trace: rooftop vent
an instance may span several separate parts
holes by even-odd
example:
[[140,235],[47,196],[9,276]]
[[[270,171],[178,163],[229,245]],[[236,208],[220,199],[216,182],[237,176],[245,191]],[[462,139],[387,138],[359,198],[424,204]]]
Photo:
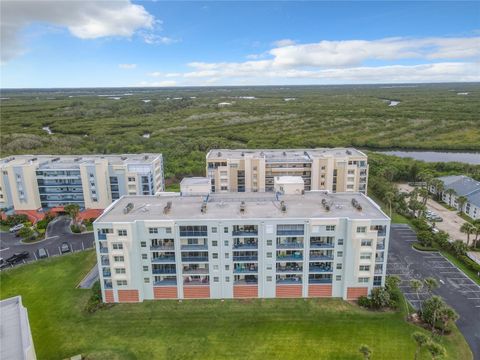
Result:
[[217,157],[221,157],[222,155],[223,154],[219,151],[218,153],[217,151]]
[[35,162],[37,159],[37,157],[35,157],[31,159],[30,158],[30,162]]
[[362,207],[358,201],[354,198],[353,197],[351,202],[353,207],[360,211],[362,210]]
[[74,159],[74,162],[77,162],[81,160],[82,158],[83,157],[78,157]]
[[172,206],[172,202],[170,201],[168,201],[166,206],[164,207],[163,212],[164,214],[168,214],[170,211]]
[[288,154],[284,151],[282,152],[283,156],[286,156]]
[[144,160],[146,160],[150,157],[147,155],[146,155],[144,156]]
[[282,200],[280,204],[281,211],[284,213],[288,210],[287,209],[285,202]]
[[322,199],[321,204],[322,202],[322,205],[326,211],[330,211],[330,207],[331,207],[329,203],[328,203],[326,199]]
[[123,213],[126,214],[127,214],[133,210],[134,206],[134,204],[132,203],[128,203],[123,210]]
[[346,152],[347,155],[352,155],[352,152],[351,151],[347,149]]
[[57,158],[54,158],[50,161],[55,162],[60,160],[60,157],[55,157]]
[[241,156],[244,157],[245,153],[244,155],[244,152],[241,152]]
[[207,212],[207,203],[204,201],[201,206],[201,213],[204,214]]
[[260,153],[260,156],[264,157],[263,156],[265,155],[263,151]]
[[243,214],[245,213],[246,209],[246,205],[244,201],[242,201],[240,205],[240,213]]

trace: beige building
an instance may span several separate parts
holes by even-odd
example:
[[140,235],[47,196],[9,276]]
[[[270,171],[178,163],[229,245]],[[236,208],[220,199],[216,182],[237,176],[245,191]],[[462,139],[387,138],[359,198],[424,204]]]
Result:
[[66,156],[44,155],[21,155],[0,159],[0,207],[15,210],[29,210],[47,209],[74,203],[85,209],[104,209],[123,195],[152,195],[164,189],[162,154],[128,154],[126,155],[70,155]]
[[207,176],[212,179],[212,192],[265,192],[274,191],[274,179],[278,176],[299,176],[303,178],[305,191],[316,190],[327,190],[333,192],[356,192],[367,193],[368,171],[367,156],[361,151],[351,148],[332,148],[328,149],[262,150],[247,150],[243,149],[235,150],[216,149],[209,152],[206,157],[206,167]]

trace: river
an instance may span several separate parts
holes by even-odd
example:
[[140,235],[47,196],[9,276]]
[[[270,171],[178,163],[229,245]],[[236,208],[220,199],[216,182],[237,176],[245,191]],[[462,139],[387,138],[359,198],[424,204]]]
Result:
[[457,152],[435,151],[402,151],[393,150],[389,151],[377,151],[380,153],[402,157],[409,157],[418,160],[422,160],[428,162],[459,162],[472,164],[476,165],[480,165],[480,152]]

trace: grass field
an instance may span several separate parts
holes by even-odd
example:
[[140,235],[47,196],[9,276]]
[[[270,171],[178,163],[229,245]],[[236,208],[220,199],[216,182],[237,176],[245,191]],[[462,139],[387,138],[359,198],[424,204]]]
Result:
[[[28,310],[38,359],[60,359],[80,353],[91,359],[345,359],[362,359],[358,349],[361,344],[368,344],[373,351],[373,359],[413,359],[415,346],[410,334],[419,328],[404,321],[404,315],[399,312],[370,312],[336,299],[313,300],[217,301],[148,301],[141,304],[120,304],[87,315],[83,310],[91,292],[74,288],[95,262],[94,252],[90,251],[42,261],[0,274],[1,299],[20,294]],[[456,329],[450,336],[439,339],[447,350],[449,359],[471,359],[472,355],[465,341]],[[422,353],[420,359],[431,359],[426,353]]]

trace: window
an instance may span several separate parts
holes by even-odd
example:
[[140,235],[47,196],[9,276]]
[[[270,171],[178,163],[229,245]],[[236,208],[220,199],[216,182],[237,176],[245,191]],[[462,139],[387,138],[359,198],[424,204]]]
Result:
[[363,252],[361,253],[360,254],[360,259],[365,260],[370,260],[372,256],[372,254],[371,253],[367,253]]
[[225,246],[229,246],[229,241],[227,240],[225,240],[224,243]]
[[143,271],[149,271],[149,267],[147,266],[143,266]]
[[368,283],[369,281],[369,277],[359,277],[358,280],[359,283]]
[[214,280],[213,278],[214,282],[219,282],[219,277],[215,276],[217,277],[214,277]]
[[148,255],[146,254],[142,254],[142,258],[143,260],[147,260],[148,259]]
[[117,280],[117,286],[127,286],[127,281],[125,280]]
[[117,262],[123,262],[124,260],[124,256],[114,256],[114,261]]
[[272,258],[272,252],[267,252],[266,255],[267,258]]
[[229,259],[229,253],[225,253],[225,259]]
[[272,270],[272,265],[270,264],[268,265],[267,265],[266,269],[268,270]]
[[359,267],[359,271],[370,271],[370,265],[360,265]]
[[336,275],[336,281],[341,281],[342,280],[342,276],[340,275]]
[[356,230],[357,233],[366,233],[366,226],[358,226]]
[[362,239],[361,242],[361,246],[368,247],[372,246],[372,240],[370,239]]
[[172,232],[172,228],[171,227],[167,227],[165,230],[167,234],[171,234]]
[[218,259],[218,253],[212,253],[212,258],[214,259]]
[[215,270],[219,270],[219,266],[217,265],[213,265],[213,269]]
[[150,278],[144,278],[144,283],[150,283]]
[[128,181],[131,182],[135,182],[135,177],[128,177]]
[[326,231],[335,231],[335,227],[337,226],[334,225],[327,225],[326,227]]
[[116,274],[124,274],[126,273],[126,269],[124,268],[116,268],[115,271]]
[[149,228],[149,233],[152,234],[158,234],[158,228]]
[[225,265],[225,270],[229,271],[227,270],[229,270],[229,265]]
[[121,243],[113,243],[112,246],[113,249],[116,250],[122,250],[123,248],[123,244]]
[[272,246],[273,242],[271,239],[269,240],[267,240],[267,246]]
[[117,231],[118,236],[127,236],[127,230],[123,229]]
[[141,247],[146,247],[146,242],[144,241],[141,242]]
[[225,277],[225,282],[230,282],[230,277],[228,276]]
[[343,257],[343,251],[338,251],[337,253],[337,257]]
[[228,227],[224,227],[224,233],[228,233]]
[[343,269],[342,268],[342,263],[337,263],[336,265],[336,269],[339,270]]
[[212,246],[217,246],[218,244],[219,243],[215,240],[213,241],[212,242]]
[[217,227],[212,227],[211,232],[213,233],[217,233]]
[[267,282],[271,282],[272,280],[272,276],[267,276],[266,279]]

